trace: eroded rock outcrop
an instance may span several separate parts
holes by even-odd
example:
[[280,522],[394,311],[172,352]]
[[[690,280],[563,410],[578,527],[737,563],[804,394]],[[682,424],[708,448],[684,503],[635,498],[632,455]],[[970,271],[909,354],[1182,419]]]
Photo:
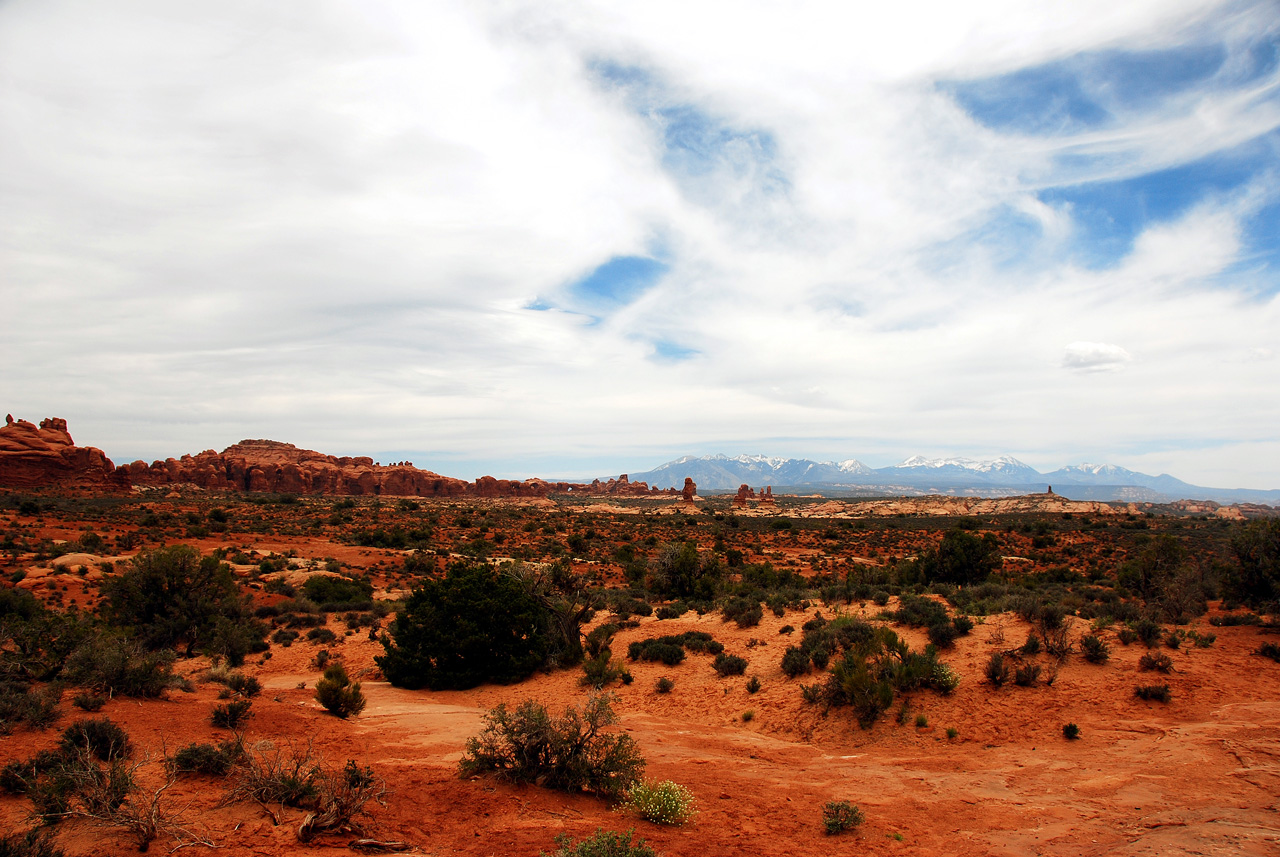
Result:
[[119,491],[129,488],[127,475],[115,466],[102,450],[92,447],[77,447],[68,431],[66,420],[59,418],[45,418],[39,425],[7,415],[5,424],[0,430],[0,487],[15,488],[51,488],[81,490]]
[[696,484],[691,477],[686,477],[681,494],[682,500],[686,502],[693,502],[696,496]]

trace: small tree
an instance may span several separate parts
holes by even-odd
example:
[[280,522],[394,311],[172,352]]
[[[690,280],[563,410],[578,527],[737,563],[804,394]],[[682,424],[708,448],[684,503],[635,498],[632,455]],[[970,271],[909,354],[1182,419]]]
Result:
[[1234,597],[1245,603],[1255,607],[1262,607],[1280,600],[1280,518],[1270,518],[1251,521],[1238,527],[1232,534],[1231,546],[1239,564],[1227,574],[1226,589]]
[[202,557],[193,547],[178,545],[141,553],[133,561],[133,567],[118,577],[105,580],[102,586],[104,616],[112,623],[130,628],[148,648],[183,647],[188,657],[198,649],[210,649],[237,665],[247,652],[265,646],[266,627],[252,617],[238,598],[236,586],[229,566],[212,557]]
[[551,649],[548,612],[520,581],[483,565],[452,564],[443,579],[427,581],[415,589],[381,641],[387,653],[375,659],[391,684],[412,689],[467,689],[488,681],[508,684],[525,678],[545,662]]
[[364,708],[366,703],[359,681],[352,684],[342,663],[334,662],[325,669],[324,676],[316,685],[315,698],[331,713],[343,719],[360,713]]

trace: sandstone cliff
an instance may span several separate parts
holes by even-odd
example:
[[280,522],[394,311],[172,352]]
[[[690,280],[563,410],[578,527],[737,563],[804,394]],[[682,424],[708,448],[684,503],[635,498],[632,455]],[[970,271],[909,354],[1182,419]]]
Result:
[[66,420],[58,418],[43,419],[39,426],[25,420],[15,420],[10,414],[0,432],[0,487],[19,488],[41,488],[48,487],[61,489],[118,491],[129,488],[127,475],[116,468],[99,448],[76,446],[67,429]]

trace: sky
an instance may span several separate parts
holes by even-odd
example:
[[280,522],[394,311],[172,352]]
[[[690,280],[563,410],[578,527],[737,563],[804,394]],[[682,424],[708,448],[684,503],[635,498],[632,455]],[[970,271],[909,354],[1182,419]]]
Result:
[[66,417],[77,443],[101,447],[118,463],[224,448],[244,438],[272,438],[333,454],[405,461],[455,477],[588,477],[646,470],[682,455],[754,454],[891,465],[911,456],[1015,457],[1038,469],[1104,462],[1213,487],[1280,488],[1280,3],[1194,0],[974,0],[964,3],[723,2],[328,2],[0,0],[0,408],[20,418]]

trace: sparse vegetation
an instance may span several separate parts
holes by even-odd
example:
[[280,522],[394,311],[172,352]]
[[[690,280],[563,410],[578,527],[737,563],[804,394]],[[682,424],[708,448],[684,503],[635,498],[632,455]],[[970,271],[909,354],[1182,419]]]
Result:
[[342,662],[334,662],[327,666],[321,680],[316,684],[315,698],[329,712],[342,719],[357,715],[364,710],[366,703],[360,683],[351,681]]
[[576,792],[586,791],[615,799],[625,794],[640,777],[645,763],[633,738],[608,730],[617,722],[609,694],[591,694],[581,711],[571,706],[557,719],[538,703],[527,700],[511,711],[502,703],[484,716],[484,728],[480,735],[468,739],[459,770],[463,776],[490,775],[518,782],[535,782],[550,788]]
[[632,841],[635,829],[629,829],[624,834],[598,829],[592,837],[574,843],[567,834],[559,834],[554,838],[558,849],[551,854],[541,853],[539,857],[659,857],[659,854],[646,844],[643,838]]
[[1166,703],[1171,700],[1171,692],[1168,685],[1143,685],[1135,687],[1135,695],[1139,698],[1145,700],[1152,700]]
[[671,781],[653,781],[643,780],[636,783],[629,788],[623,801],[623,806],[648,821],[659,824],[670,825],[681,825],[691,820],[696,812],[693,795],[685,788]]
[[865,819],[864,813],[858,806],[847,801],[831,801],[824,805],[823,814],[823,824],[826,835],[837,835],[853,829],[861,825]]

